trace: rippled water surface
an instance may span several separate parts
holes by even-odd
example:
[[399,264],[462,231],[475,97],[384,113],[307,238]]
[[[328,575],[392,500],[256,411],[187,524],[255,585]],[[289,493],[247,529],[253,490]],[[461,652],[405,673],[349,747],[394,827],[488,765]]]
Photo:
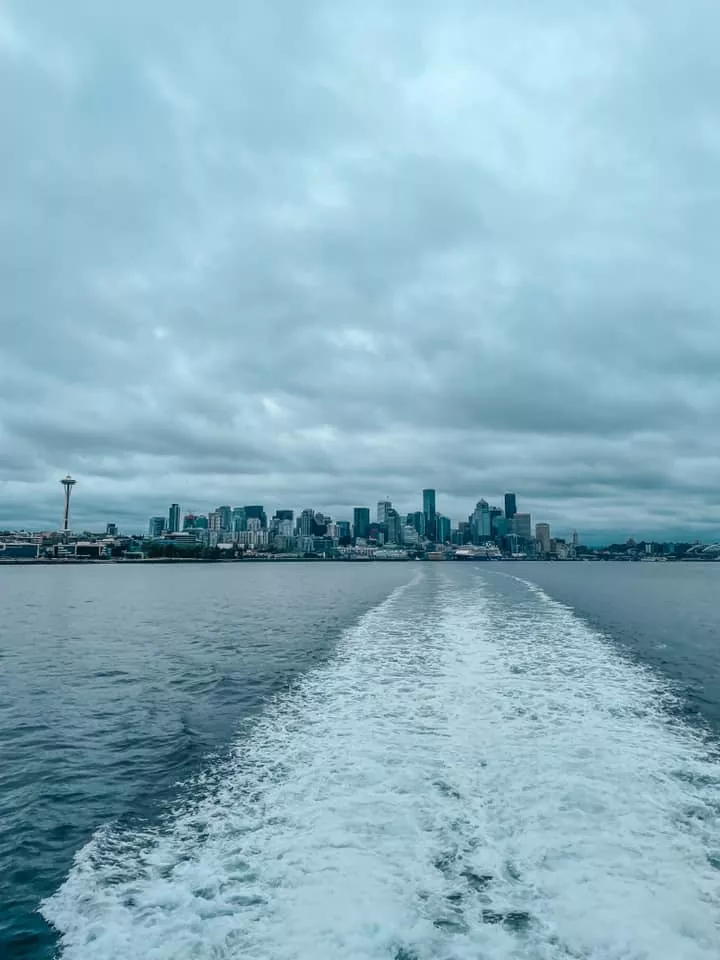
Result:
[[[682,709],[687,674],[717,675],[718,656],[702,631],[668,631],[661,664],[655,660],[651,604],[643,628],[616,608],[627,586],[616,586],[612,620],[592,598],[592,580],[561,586],[536,582],[558,574],[539,565],[375,564],[0,571],[6,617],[2,627],[0,818],[1,943],[10,957],[49,957],[55,946],[65,960],[96,958],[391,958],[502,958],[628,960],[715,960],[720,953],[720,778],[710,711],[690,713]],[[692,588],[678,581],[677,603],[663,606],[664,622],[692,601]],[[622,576],[656,577],[664,598],[672,594],[672,572],[636,573],[637,564]],[[697,597],[709,586],[699,578]]]

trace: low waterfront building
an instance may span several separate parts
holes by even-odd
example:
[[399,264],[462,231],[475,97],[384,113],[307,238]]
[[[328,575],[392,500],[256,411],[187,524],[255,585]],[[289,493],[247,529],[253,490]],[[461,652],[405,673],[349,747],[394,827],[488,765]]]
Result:
[[28,560],[37,559],[39,554],[39,545],[28,542],[6,542],[0,543],[0,561],[15,560]]
[[94,559],[105,559],[107,556],[107,551],[106,544],[100,541],[78,541],[75,545],[75,556],[79,558]]

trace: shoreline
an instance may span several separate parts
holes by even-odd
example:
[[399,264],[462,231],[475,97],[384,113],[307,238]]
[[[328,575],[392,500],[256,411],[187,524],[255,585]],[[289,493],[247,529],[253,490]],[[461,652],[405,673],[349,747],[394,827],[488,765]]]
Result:
[[712,561],[693,558],[687,560],[667,558],[661,561],[654,560],[590,559],[576,559],[550,560],[535,558],[468,558],[386,557],[382,558],[370,557],[301,557],[281,556],[272,556],[233,558],[215,558],[171,557],[130,559],[122,558],[48,558],[30,559],[22,558],[0,559],[0,568],[4,566],[33,566],[142,565],[213,564],[274,563],[405,563],[411,562],[436,563],[479,563],[484,564],[507,563],[543,563],[564,564],[589,563],[594,565],[606,563],[693,563],[705,564]]

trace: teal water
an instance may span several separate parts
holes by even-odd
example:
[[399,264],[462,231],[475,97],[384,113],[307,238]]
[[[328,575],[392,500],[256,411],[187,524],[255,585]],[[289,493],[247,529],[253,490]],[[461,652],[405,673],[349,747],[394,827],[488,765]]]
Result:
[[704,602],[715,568],[700,568],[694,581],[683,569],[614,566],[602,572],[561,565],[378,564],[2,570],[5,616],[0,632],[0,895],[0,945],[9,958],[299,958],[562,958],[702,960],[719,955],[720,775],[715,755],[718,664],[711,604]]

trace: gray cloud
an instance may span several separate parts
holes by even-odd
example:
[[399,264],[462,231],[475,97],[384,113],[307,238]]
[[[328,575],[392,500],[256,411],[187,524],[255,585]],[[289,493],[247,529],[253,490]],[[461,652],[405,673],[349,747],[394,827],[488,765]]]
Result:
[[481,495],[497,501],[506,488],[517,489],[524,507],[563,530],[712,535],[720,526],[716,429],[720,408],[718,290],[720,116],[714,39],[720,15],[710,0],[610,2],[597,9],[575,3],[381,2],[237,3],[225,0],[117,4],[11,0],[0,6],[0,524],[56,525],[60,476],[70,470],[81,480],[74,495],[79,524],[116,519],[134,529],[173,500],[201,510],[221,502],[322,507],[347,517],[352,506],[390,495],[404,510],[416,507],[422,485],[438,486],[443,511],[462,519]]

